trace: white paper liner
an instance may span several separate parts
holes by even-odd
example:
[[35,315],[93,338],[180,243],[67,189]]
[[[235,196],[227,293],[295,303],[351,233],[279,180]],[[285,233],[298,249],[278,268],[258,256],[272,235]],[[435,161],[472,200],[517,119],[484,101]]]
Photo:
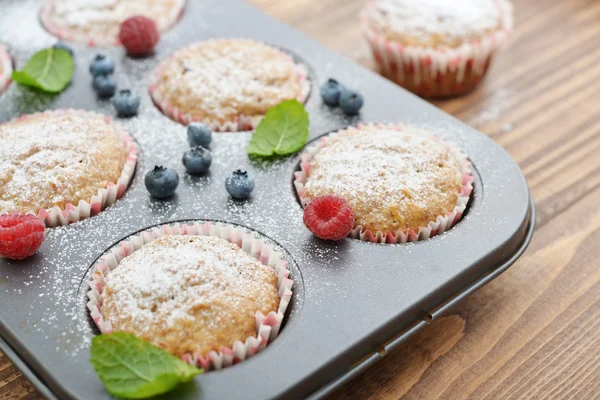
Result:
[[513,28],[514,21],[512,3],[506,0],[495,0],[501,12],[502,26],[496,32],[482,39],[463,44],[455,48],[432,48],[409,46],[405,46],[378,33],[369,26],[367,15],[369,8],[373,6],[375,0],[371,0],[361,14],[361,29],[375,57],[375,61],[387,76],[396,76],[396,80],[400,82],[412,79],[413,83],[417,85],[421,82],[420,68],[424,67],[428,69],[430,76],[443,75],[449,72],[457,72],[457,83],[464,81],[467,66],[471,66],[471,72],[483,76],[487,62],[505,42],[508,35]]
[[[150,84],[150,94],[155,104],[159,110],[173,120],[186,126],[192,122],[200,122],[210,127],[210,129],[216,132],[237,132],[253,130],[258,126],[264,115],[256,116],[251,116],[239,115],[235,121],[230,121],[222,122],[206,118],[201,119],[189,113],[184,112],[174,105],[166,98],[160,94],[157,88],[160,82],[160,77],[162,69],[171,61],[177,57],[179,52],[176,52],[158,66],[152,74]],[[295,72],[300,84],[300,91],[296,98],[299,102],[304,103],[307,99],[311,90],[311,82],[307,68],[302,64],[297,62],[288,54],[280,50],[281,56],[292,61],[295,66]]]
[[13,70],[12,60],[6,48],[0,43],[0,68],[1,66],[0,73],[0,94],[7,88],[10,83]]
[[[52,17],[51,11],[60,0],[45,0],[40,13],[40,20],[43,26],[47,31],[61,40],[71,41],[79,43],[84,43],[91,47],[116,46],[121,45],[119,38],[112,38],[107,35],[102,35],[98,32],[86,32],[84,33],[71,30],[67,27],[58,25]],[[163,29],[158,28],[161,32],[170,28],[178,21],[182,14],[185,4],[185,0],[175,0],[175,6],[169,14],[163,17],[168,21]]]
[[87,306],[94,321],[102,333],[109,333],[113,330],[110,321],[105,321],[101,313],[102,301],[101,296],[106,276],[117,267],[121,260],[148,243],[166,234],[175,235],[194,235],[215,236],[226,240],[237,245],[244,251],[272,268],[278,276],[277,288],[280,301],[278,312],[271,312],[266,316],[259,311],[255,313],[256,323],[256,336],[250,336],[243,342],[237,341],[230,347],[223,347],[220,352],[212,351],[205,355],[199,354],[186,354],[180,358],[191,364],[206,370],[219,369],[235,364],[253,356],[264,349],[278,334],[293,293],[291,289],[294,282],[289,277],[290,273],[287,261],[281,258],[280,253],[273,250],[273,245],[265,244],[263,239],[258,239],[243,228],[224,224],[214,224],[210,222],[200,223],[196,222],[189,224],[176,224],[159,226],[130,237],[111,249],[109,253],[103,256],[97,264],[90,283],[90,290],[87,294],[88,299]]
[[102,117],[107,124],[113,124],[120,134],[127,154],[127,158],[120,176],[117,182],[109,182],[106,187],[99,188],[97,194],[91,197],[90,201],[80,200],[76,206],[68,202],[63,210],[58,206],[48,209],[42,209],[37,212],[38,217],[44,221],[47,227],[53,227],[77,222],[94,215],[98,214],[100,211],[113,204],[122,196],[127,189],[133,177],[136,165],[138,153],[138,148],[133,139],[121,126],[113,122],[112,118],[93,112],[81,110],[67,109],[58,109],[25,115],[3,123],[1,125],[9,124],[35,117],[68,114],[84,117]]
[[[420,228],[418,232],[410,229],[405,233],[401,230],[394,232],[384,232],[378,231],[374,233],[369,230],[363,230],[361,225],[355,226],[348,237],[376,243],[386,243],[391,244],[411,242],[428,239],[448,230],[460,220],[470,198],[473,188],[473,178],[471,174],[471,164],[466,155],[453,143],[446,141],[432,134],[419,130],[421,135],[436,141],[445,147],[457,161],[461,169],[463,184],[454,209],[438,217],[426,226]],[[318,151],[326,145],[329,139],[347,131],[366,129],[382,129],[403,131],[406,126],[402,124],[374,124],[360,124],[355,127],[349,127],[324,136],[314,144],[306,148],[300,155],[300,163],[301,171],[295,172],[294,186],[303,208],[312,200],[305,196],[305,185],[310,174],[310,162]]]

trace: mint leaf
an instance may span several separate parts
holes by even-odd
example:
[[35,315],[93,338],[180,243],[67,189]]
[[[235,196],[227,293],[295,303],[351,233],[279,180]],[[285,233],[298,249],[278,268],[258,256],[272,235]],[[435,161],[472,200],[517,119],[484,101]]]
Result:
[[307,141],[309,133],[308,131],[309,121],[308,114],[301,103],[294,99],[284,101],[276,106],[269,109],[266,114],[257,127],[248,145],[247,152],[251,155],[266,157],[277,155],[281,156],[291,154],[301,149]]
[[92,341],[91,352],[91,363],[110,394],[116,397],[135,399],[141,399],[168,392],[181,383],[189,381],[204,370],[193,367],[167,352],[133,335],[122,332],[114,332],[110,334],[97,335]]
[[67,50],[63,49],[48,48],[40,51],[33,55],[22,70],[12,72],[12,80],[22,85],[34,87],[47,92],[56,93],[61,91],[68,85],[72,78],[74,67],[73,59]]

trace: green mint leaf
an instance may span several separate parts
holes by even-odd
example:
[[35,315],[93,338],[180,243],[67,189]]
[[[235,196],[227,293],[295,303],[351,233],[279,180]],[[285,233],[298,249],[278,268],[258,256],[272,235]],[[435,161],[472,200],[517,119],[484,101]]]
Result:
[[257,127],[253,134],[247,149],[248,154],[262,157],[281,156],[295,153],[303,147],[308,138],[309,117],[303,105],[295,99],[284,101],[276,106],[269,109],[266,114]]
[[116,397],[132,399],[142,399],[167,392],[175,388],[180,383],[187,382],[204,371],[194,367],[165,351],[133,335],[122,332],[114,332],[110,334],[99,335],[93,338],[91,349],[91,363],[110,394]]
[[22,70],[13,72],[12,76],[12,80],[22,85],[34,87],[47,92],[56,93],[61,91],[68,85],[72,78],[74,67],[73,59],[69,52],[63,49],[48,48],[40,51],[33,55]]

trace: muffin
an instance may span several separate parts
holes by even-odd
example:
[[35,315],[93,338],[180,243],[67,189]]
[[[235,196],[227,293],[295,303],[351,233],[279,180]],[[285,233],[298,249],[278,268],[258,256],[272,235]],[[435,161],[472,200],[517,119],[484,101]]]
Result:
[[101,332],[124,331],[140,337],[194,365],[207,369],[219,369],[234,364],[252,356],[266,347],[278,334],[291,298],[293,282],[289,277],[288,264],[273,247],[239,227],[217,224],[197,223],[162,225],[132,236],[111,249],[98,263],[92,277],[87,306],[93,319]]
[[423,97],[446,97],[463,94],[473,89],[480,83],[488,69],[493,58],[506,39],[513,26],[513,8],[509,0],[464,0],[456,1],[434,0],[370,0],[361,13],[361,27],[374,56],[377,67],[382,75],[411,91]]
[[118,267],[107,276],[102,294],[102,314],[105,320],[110,322],[114,330],[128,332],[148,341],[180,357],[187,353],[207,354],[211,351],[217,351],[255,334],[255,311],[265,314],[276,311],[279,303],[277,291],[277,277],[274,271],[226,240],[211,236],[191,236],[165,235],[146,245],[121,261]]
[[11,77],[13,69],[12,64],[12,60],[6,48],[0,42],[0,93],[2,93],[8,86],[11,81]]
[[177,21],[183,9],[186,0],[103,0],[99,1],[79,0],[45,0],[41,13],[41,21],[46,30],[61,39],[84,43],[93,46],[119,45],[120,26],[123,21],[134,15],[142,15],[152,19],[156,22],[159,31],[165,31]]
[[310,90],[310,83],[306,68],[294,61],[292,57],[278,49],[256,41],[244,39],[218,39],[196,43],[178,51],[158,67],[153,75],[150,91],[156,105],[169,117],[186,125],[193,121],[202,122],[208,125],[215,131],[240,131],[254,129],[268,109],[286,100],[295,98],[302,102],[306,100]]
[[99,211],[103,207],[111,203],[124,192],[132,176],[137,152],[132,139],[120,127],[105,116],[89,112],[69,110],[60,110],[28,115],[0,125],[0,212],[36,213],[51,226],[77,221]]
[[305,206],[314,198],[326,195],[335,195],[346,199],[354,211],[355,219],[354,237],[360,237],[366,240],[393,243],[425,239],[450,228],[462,215],[472,188],[468,162],[465,156],[453,145],[416,128],[397,125],[363,125],[356,128],[349,128],[327,136],[315,146],[302,155],[302,172],[297,175],[295,184],[300,198]]

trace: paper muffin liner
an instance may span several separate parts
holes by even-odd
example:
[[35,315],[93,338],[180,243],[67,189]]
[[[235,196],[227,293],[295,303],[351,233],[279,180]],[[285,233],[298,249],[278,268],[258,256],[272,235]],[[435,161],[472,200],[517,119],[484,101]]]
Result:
[[[83,33],[72,30],[67,27],[61,26],[56,23],[51,15],[51,11],[57,3],[62,0],[45,0],[40,13],[40,20],[43,26],[47,31],[61,40],[71,41],[86,44],[90,47],[117,46],[121,45],[119,38],[112,38],[109,36],[104,36],[97,32],[89,32]],[[182,14],[185,4],[185,0],[176,0],[175,6],[169,16],[167,25],[162,30],[159,28],[161,32],[170,28],[178,21]]]
[[127,154],[127,157],[120,176],[117,182],[108,182],[106,187],[99,188],[97,194],[91,197],[90,201],[80,200],[77,205],[67,203],[64,209],[57,206],[47,209],[42,209],[37,212],[38,217],[44,221],[47,227],[52,227],[64,225],[80,221],[84,219],[97,214],[107,207],[115,203],[124,193],[127,189],[133,177],[137,161],[138,151],[138,147],[133,139],[121,126],[117,124],[109,117],[93,112],[81,110],[67,109],[57,109],[25,115],[3,123],[1,125],[6,125],[28,119],[33,117],[50,116],[65,114],[75,115],[83,117],[103,117],[106,124],[113,124],[120,134]]
[[475,87],[482,79],[486,72],[495,53],[502,47],[513,28],[513,6],[508,0],[495,0],[500,10],[502,23],[498,30],[483,39],[464,43],[456,48],[433,48],[410,46],[405,46],[399,42],[389,39],[370,27],[367,15],[370,7],[374,6],[375,0],[370,0],[360,16],[362,32],[372,52],[374,59],[381,74],[417,94],[425,96],[449,96],[463,93]]
[[[473,188],[473,178],[471,172],[471,164],[466,155],[454,143],[443,140],[439,137],[424,131],[420,131],[420,136],[427,137],[444,146],[457,161],[461,170],[462,180],[462,185],[455,208],[449,211],[445,215],[441,215],[421,228],[416,232],[410,229],[405,232],[399,230],[395,232],[387,231],[386,232],[365,230],[359,225],[355,226],[348,236],[352,238],[375,243],[384,243],[391,244],[411,242],[428,239],[449,230],[453,226],[461,219],[469,201]],[[402,124],[360,124],[355,127],[349,127],[322,137],[312,145],[307,147],[300,155],[300,171],[295,172],[294,184],[298,197],[303,208],[312,200],[306,196],[305,185],[310,175],[311,166],[310,162],[319,151],[328,144],[329,139],[347,131],[366,129],[383,129],[403,131],[406,126]]]
[[0,43],[0,94],[7,88],[10,83],[13,70],[12,60],[6,48]]
[[[200,122],[205,124],[211,128],[214,132],[237,132],[253,130],[258,126],[264,115],[254,116],[248,116],[240,115],[233,121],[220,122],[209,118],[199,118],[189,113],[184,112],[159,93],[157,89],[162,71],[173,59],[177,58],[178,51],[158,66],[152,74],[150,84],[150,94],[155,104],[159,110],[173,120],[186,126],[192,122]],[[293,59],[293,57],[283,51],[279,50],[281,57],[289,60],[294,63],[296,76],[300,84],[300,91],[296,98],[299,102],[303,103],[307,100],[311,90],[311,82],[307,68],[305,66]]]
[[255,313],[256,336],[250,336],[243,342],[237,341],[230,347],[223,347],[219,352],[211,351],[207,354],[184,354],[181,358],[186,362],[206,370],[219,369],[230,366],[253,356],[264,349],[278,335],[288,306],[291,300],[293,281],[289,277],[290,273],[287,261],[281,258],[280,253],[273,250],[273,245],[265,244],[263,239],[256,238],[244,228],[223,224],[214,224],[210,222],[200,223],[196,222],[189,224],[181,224],[163,225],[153,228],[130,237],[111,249],[97,264],[90,283],[90,289],[87,294],[88,299],[87,306],[91,316],[101,333],[109,333],[113,330],[110,321],[103,320],[102,311],[102,301],[101,294],[103,290],[106,276],[120,264],[121,260],[139,249],[144,245],[166,234],[175,235],[199,235],[219,237],[239,246],[239,248],[273,269],[278,277],[277,287],[280,300],[277,312],[272,311],[266,315],[259,311]]

